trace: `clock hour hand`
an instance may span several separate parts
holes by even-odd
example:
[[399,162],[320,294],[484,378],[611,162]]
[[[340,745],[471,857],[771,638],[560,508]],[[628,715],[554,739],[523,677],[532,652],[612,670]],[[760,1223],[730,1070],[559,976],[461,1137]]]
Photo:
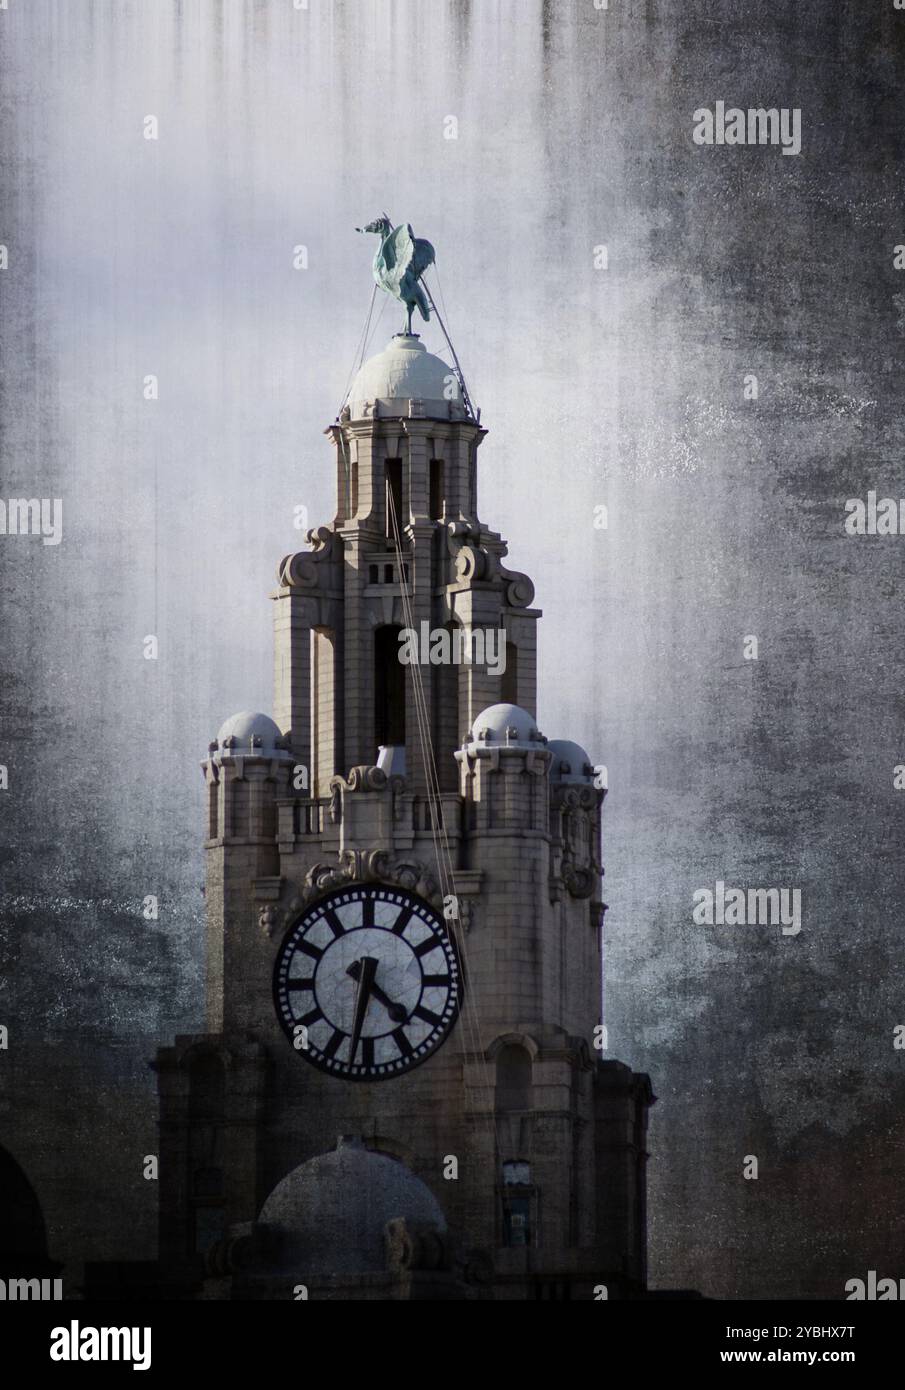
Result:
[[349,1063],[353,1065],[370,999],[374,986],[374,979],[378,963],[377,958],[365,956],[348,967],[347,972],[358,984],[349,1058]]
[[408,1012],[404,1006],[391,1000],[376,982],[374,976],[378,962],[373,958],[365,957],[360,961],[356,961],[348,967],[347,972],[352,978],[358,980],[363,974],[363,966],[373,959],[374,971],[371,977],[369,992],[378,1002],[384,1005],[391,1019],[395,1022],[405,1022],[408,1017]]

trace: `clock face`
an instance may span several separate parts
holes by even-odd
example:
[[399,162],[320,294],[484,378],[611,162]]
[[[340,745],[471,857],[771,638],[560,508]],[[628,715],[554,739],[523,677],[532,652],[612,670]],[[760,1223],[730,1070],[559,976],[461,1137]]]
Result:
[[401,1075],[423,1062],[444,1041],[457,1017],[463,989],[457,955],[443,919],[427,903],[402,889],[357,885],[334,892],[311,906],[290,930],[278,954],[274,977],[274,999],[281,1024],[301,1056],[328,1073],[349,1080],[373,1081]]

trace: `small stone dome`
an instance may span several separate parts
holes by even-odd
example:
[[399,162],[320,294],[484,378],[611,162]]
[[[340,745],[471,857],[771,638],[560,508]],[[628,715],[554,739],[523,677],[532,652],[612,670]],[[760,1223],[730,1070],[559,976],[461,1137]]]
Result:
[[534,747],[546,744],[546,740],[539,730],[535,718],[521,707],[512,704],[500,703],[488,707],[476,717],[466,743],[483,747]]
[[287,1272],[303,1274],[357,1274],[386,1270],[385,1228],[388,1222],[403,1217],[410,1229],[427,1226],[445,1235],[447,1225],[441,1208],[429,1188],[400,1161],[365,1148],[359,1139],[343,1135],[334,1151],[316,1157],[295,1168],[275,1187],[266,1200],[256,1224],[256,1233],[264,1238],[277,1266]]
[[351,419],[362,418],[366,412],[365,407],[377,403],[378,415],[409,416],[409,401],[421,401],[420,412],[426,416],[437,418],[464,417],[465,413],[455,372],[451,366],[426,350],[416,334],[396,334],[386,348],[363,364],[353,382],[349,395]]
[[563,783],[592,783],[594,779],[593,765],[586,751],[577,743],[567,740],[553,740],[548,743],[548,748],[553,754],[553,761],[551,767],[551,780]]
[[219,751],[234,754],[255,754],[259,756],[279,756],[287,751],[276,745],[284,736],[275,721],[264,713],[244,711],[233,715],[224,722],[218,732],[216,740]]

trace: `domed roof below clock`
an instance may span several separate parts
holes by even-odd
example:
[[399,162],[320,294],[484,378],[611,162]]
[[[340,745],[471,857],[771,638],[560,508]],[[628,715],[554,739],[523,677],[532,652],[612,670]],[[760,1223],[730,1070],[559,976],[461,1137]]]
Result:
[[365,1148],[360,1140],[343,1136],[336,1149],[302,1163],[277,1184],[265,1202],[256,1225],[256,1236],[264,1240],[275,1264],[288,1274],[327,1275],[381,1273],[387,1270],[386,1229],[389,1222],[403,1218],[411,1231],[427,1228],[444,1237],[447,1227],[442,1209],[430,1189],[399,1160]]

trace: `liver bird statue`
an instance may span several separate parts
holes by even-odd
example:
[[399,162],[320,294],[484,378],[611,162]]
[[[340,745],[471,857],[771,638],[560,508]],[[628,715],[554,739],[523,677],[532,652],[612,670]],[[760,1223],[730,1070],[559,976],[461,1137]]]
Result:
[[393,229],[389,215],[385,214],[357,231],[365,233],[376,233],[381,240],[373,261],[373,273],[375,281],[380,288],[406,305],[408,316],[406,332],[411,334],[412,313],[416,304],[425,322],[430,316],[428,299],[419,281],[423,273],[435,260],[434,248],[427,240],[415,237],[410,224],[401,224]]

